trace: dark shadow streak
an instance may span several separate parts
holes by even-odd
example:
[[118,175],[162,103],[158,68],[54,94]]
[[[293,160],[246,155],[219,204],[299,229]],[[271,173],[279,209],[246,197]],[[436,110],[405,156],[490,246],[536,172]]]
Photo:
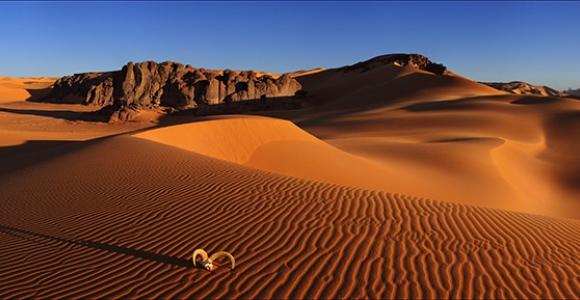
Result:
[[[32,141],[27,141],[23,144],[6,146],[0,146],[0,163],[4,159],[15,156],[42,151],[52,148],[72,144],[77,144],[80,142],[74,141],[55,141],[47,140],[49,141],[39,140]],[[4,171],[6,169],[4,164],[4,167],[0,167],[0,171]],[[32,159],[37,158],[36,157],[30,158]]]
[[426,143],[447,143],[466,142],[479,141],[488,139],[489,138],[471,137],[467,137],[465,138],[455,138],[443,139],[427,141]]
[[81,142],[75,141],[59,141],[55,142],[51,141],[28,141],[24,144],[14,146],[0,147],[0,154],[5,155],[0,157],[0,179],[5,176],[7,176],[13,172],[24,169],[49,160],[57,158],[95,144],[103,140],[108,137],[103,137]]
[[255,112],[259,112],[277,110],[293,110],[302,108],[302,104],[301,97],[289,96],[284,97],[263,97],[259,99],[252,99],[237,101],[233,101],[226,99],[226,101],[222,103],[209,105],[201,105],[195,108],[182,111],[175,114],[180,115],[209,116],[214,115],[237,114],[243,114]]
[[554,97],[538,96],[529,96],[510,102],[511,104],[528,105],[548,104],[551,103],[558,101],[558,99]]
[[166,255],[158,254],[152,252],[103,243],[84,240],[71,240],[25,230],[3,225],[0,225],[0,231],[12,236],[32,242],[46,244],[46,243],[26,237],[27,235],[64,243],[81,246],[94,249],[102,250],[115,253],[128,255],[160,263],[169,264],[180,267],[191,268],[193,267],[191,260]]
[[0,112],[3,112],[19,114],[41,116],[62,119],[69,121],[84,121],[103,122],[103,120],[96,118],[94,113],[86,112],[78,112],[67,110],[30,110],[2,108],[0,108]]
[[46,87],[48,88],[38,89],[31,89],[25,88],[27,92],[31,95],[30,97],[25,100],[27,101],[33,102],[37,102],[39,101],[45,97],[52,91],[52,87]]
[[[401,108],[403,110],[414,112],[434,111],[447,110],[457,110],[466,109],[470,107],[466,99],[461,99],[457,100],[453,100],[431,101],[418,103],[406,106]],[[472,97],[468,99],[473,99]]]
[[[296,97],[278,97],[268,98],[264,97],[260,99],[236,101],[228,101],[219,104],[203,105],[193,108],[181,110],[176,110],[166,115],[161,116],[160,121],[161,126],[175,125],[192,121],[191,119],[185,120],[182,118],[174,118],[174,116],[199,117],[219,115],[238,114],[249,114],[277,110],[293,110],[302,108],[301,99]],[[79,112],[68,110],[29,110],[4,108],[0,107],[0,112],[49,117],[67,120],[68,121],[79,121],[109,123],[110,116],[121,108],[117,105],[111,105],[109,106],[101,107],[95,111]]]

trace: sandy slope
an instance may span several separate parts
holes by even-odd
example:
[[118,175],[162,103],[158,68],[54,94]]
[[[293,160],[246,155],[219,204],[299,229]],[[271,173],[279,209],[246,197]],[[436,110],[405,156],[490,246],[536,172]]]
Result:
[[0,76],[0,103],[10,101],[33,99],[37,99],[47,95],[50,90],[50,86],[56,81],[56,78],[47,78],[43,77],[33,78],[16,78],[4,76]]
[[580,175],[580,159],[574,153],[580,150],[580,141],[571,138],[579,128],[578,114],[580,103],[574,99],[510,95],[459,76],[436,76],[412,69],[390,66],[377,68],[363,73],[330,70],[298,78],[306,89],[310,89],[313,98],[308,100],[310,107],[304,110],[274,113],[268,115],[288,119],[315,136],[351,154],[360,156],[386,166],[405,183],[394,186],[386,184],[381,190],[496,208],[580,219],[580,186],[577,179]]
[[[507,95],[458,76],[438,77],[406,68],[387,66],[363,73],[336,73],[331,70],[308,73],[302,80],[313,96],[304,110],[267,113],[271,117],[235,115],[194,119],[173,126],[145,124],[110,125],[75,120],[81,114],[96,108],[9,101],[0,104],[0,298],[386,298],[580,298],[579,220],[558,217],[578,217],[578,142],[571,138],[580,127],[577,100]],[[226,261],[218,261],[219,268],[212,272],[193,268],[191,252],[200,247],[210,251],[227,250],[237,258],[236,269],[229,272]]]
[[393,178],[395,174],[385,167],[371,160],[350,154],[328,144],[307,133],[288,121],[278,119],[252,116],[230,116],[207,118],[202,121],[150,130],[133,136],[163,143],[219,159],[278,173],[291,175],[304,178],[367,188],[380,189],[387,187],[392,187],[403,182]]
[[[2,191],[0,235],[1,297],[67,298],[93,297],[170,298],[391,298],[397,297],[453,298],[577,298],[580,294],[577,282],[580,269],[580,242],[575,238],[580,226],[578,221],[531,215],[423,199],[314,181],[276,174],[204,156],[185,150],[140,138],[121,136],[64,145],[44,151],[44,160],[18,170],[4,171],[0,181]],[[227,250],[236,255],[237,267],[232,273],[224,266],[211,273],[201,269],[193,269],[190,259],[192,250],[200,246],[210,251]],[[31,157],[25,154],[2,162],[3,169],[18,160],[29,161]]]

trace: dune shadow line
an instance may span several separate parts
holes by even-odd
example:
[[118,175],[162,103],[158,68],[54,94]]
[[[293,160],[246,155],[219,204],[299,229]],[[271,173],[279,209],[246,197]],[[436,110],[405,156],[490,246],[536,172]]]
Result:
[[30,115],[49,117],[60,119],[63,119],[69,121],[79,121],[77,120],[86,121],[92,121],[89,114],[85,112],[78,112],[67,110],[29,110],[19,109],[1,108],[0,106],[0,112],[13,113],[17,114]]
[[546,104],[556,102],[557,100],[556,98],[540,96],[529,96],[510,102],[512,104],[527,105],[531,105]]
[[52,241],[56,241],[73,245],[77,245],[94,249],[102,250],[119,254],[123,254],[160,263],[169,264],[180,267],[190,268],[193,267],[191,260],[167,255],[159,254],[148,251],[140,250],[132,248],[104,243],[85,240],[72,240],[44,234],[21,229],[0,224],[0,232],[22,239],[33,242],[45,244],[43,242],[26,236],[31,236]]

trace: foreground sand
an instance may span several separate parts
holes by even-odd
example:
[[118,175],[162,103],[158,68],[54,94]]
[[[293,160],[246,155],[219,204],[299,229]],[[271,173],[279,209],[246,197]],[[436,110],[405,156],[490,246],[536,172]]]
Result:
[[[469,87],[458,77],[459,84],[434,85],[429,97],[452,99],[425,105],[422,96],[400,92],[408,99],[392,97],[389,106],[358,94],[368,107],[364,109],[341,96],[321,105],[334,89],[319,92],[316,106],[303,111],[268,113],[279,118],[255,116],[224,116],[183,120],[177,125],[146,123],[112,125],[74,120],[77,115],[96,108],[7,101],[0,105],[0,194],[0,298],[493,298],[580,298],[580,239],[580,221],[563,217],[558,209],[547,210],[545,215],[524,213],[537,208],[518,187],[517,176],[535,192],[544,174],[533,150],[547,150],[550,171],[560,159],[573,167],[572,155],[557,149],[574,149],[576,143],[565,137],[562,124],[539,121],[575,107],[576,103],[562,100],[518,106],[514,97],[489,90],[484,98],[467,99],[479,86]],[[236,269],[229,271],[227,261],[217,261],[221,266],[212,272],[192,267],[191,254],[195,248],[230,251],[237,259]],[[494,123],[479,120],[472,107],[482,110]],[[526,130],[511,126],[513,119],[526,122]],[[516,113],[501,114],[509,105],[523,109]],[[565,183],[557,176],[546,183],[550,187]],[[550,194],[549,200],[563,206],[561,198]],[[542,135],[552,139],[548,147],[539,139]],[[481,196],[485,188],[492,189],[491,195]],[[530,172],[516,172],[524,165]],[[381,94],[366,88],[370,96]],[[305,78],[322,83],[324,78]],[[453,120],[441,122],[455,112]],[[551,129],[563,135],[556,139]],[[574,116],[561,122],[575,122]],[[467,161],[479,168],[474,172]],[[309,76],[329,76],[320,72]],[[468,186],[474,178],[481,181]]]

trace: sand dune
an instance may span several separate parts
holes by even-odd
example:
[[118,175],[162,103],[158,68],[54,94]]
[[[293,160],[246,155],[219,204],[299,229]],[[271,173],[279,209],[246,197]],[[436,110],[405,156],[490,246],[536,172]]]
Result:
[[395,186],[385,185],[381,190],[495,208],[571,218],[580,218],[580,189],[576,179],[580,173],[580,160],[570,154],[580,148],[580,143],[569,138],[578,127],[576,113],[580,108],[580,101],[568,98],[511,95],[455,75],[449,77],[430,75],[415,69],[387,65],[362,73],[330,70],[298,78],[304,88],[312,90],[311,106],[303,110],[272,113],[268,115],[290,120],[303,129],[326,142],[348,153],[373,160],[389,169],[402,183]]
[[273,118],[240,116],[229,116],[208,118],[203,121],[155,129],[136,134],[133,136],[147,139],[223,160],[282,174],[287,174],[303,178],[367,188],[379,189],[392,188],[405,182],[393,178],[395,174],[385,167],[373,161],[347,153],[328,144],[309,134],[288,121]]
[[[385,65],[362,73],[315,70],[298,77],[310,94],[304,109],[229,116],[164,118],[155,123],[111,124],[78,120],[81,115],[97,108],[77,105],[58,105],[23,101],[29,96],[6,93],[8,82],[0,91],[0,153],[0,298],[241,298],[246,299],[433,298],[580,298],[580,241],[576,236],[580,228],[579,179],[580,161],[577,157],[580,145],[573,137],[578,132],[580,104],[574,99],[509,95],[457,75],[437,76],[412,68]],[[217,260],[218,268],[211,272],[192,266],[191,255],[195,248],[230,251],[236,258],[236,268],[230,272],[227,260]],[[0,79],[21,86],[8,77]]]
[[[580,294],[576,276],[580,270],[580,243],[574,236],[580,228],[578,221],[531,215],[430,200],[320,182],[271,173],[216,159],[148,140],[123,135],[115,137],[65,145],[49,150],[43,156],[52,158],[0,178],[3,193],[0,258],[2,269],[0,295],[4,298],[120,298],[444,298],[577,298]],[[190,258],[192,249],[229,250],[237,259],[236,270],[229,272],[226,260],[214,273],[192,268]]]
[[[392,64],[378,67],[362,73],[358,70],[346,72],[334,69],[297,77],[305,90],[309,91],[315,96],[310,105],[331,104],[333,109],[343,109],[347,108],[366,109],[374,107],[391,107],[401,102],[408,104],[412,101],[445,99],[449,100],[472,96],[491,95],[503,95],[507,93],[454,74],[450,76],[440,76],[424,71],[409,67],[400,67]],[[325,106],[319,109],[326,110],[330,107]]]
[[50,86],[55,82],[56,78],[47,78],[43,77],[33,78],[16,78],[4,76],[0,76],[0,103],[31,99],[38,99],[48,94]]
[[[438,199],[446,199],[461,203],[476,204],[515,210],[522,210],[522,204],[516,201],[518,196],[505,181],[497,178],[500,174],[491,160],[491,150],[505,142],[501,140],[489,138],[456,141],[458,150],[449,152],[451,140],[429,141],[426,152],[424,144],[420,147],[410,145],[404,141],[397,143],[374,138],[353,138],[329,140],[330,144],[314,137],[288,121],[273,118],[238,116],[208,118],[203,121],[149,130],[134,136],[174,146],[208,156],[273,172],[326,182],[397,193],[426,195]],[[462,165],[462,160],[476,161],[480,170],[473,170],[474,164]],[[510,196],[508,201],[501,202],[496,195]],[[466,185],[466,177],[478,182]],[[479,189],[477,194],[466,199],[465,195],[471,195],[475,189]],[[413,155],[413,159],[408,159],[408,155]],[[487,156],[489,161],[482,160]]]

